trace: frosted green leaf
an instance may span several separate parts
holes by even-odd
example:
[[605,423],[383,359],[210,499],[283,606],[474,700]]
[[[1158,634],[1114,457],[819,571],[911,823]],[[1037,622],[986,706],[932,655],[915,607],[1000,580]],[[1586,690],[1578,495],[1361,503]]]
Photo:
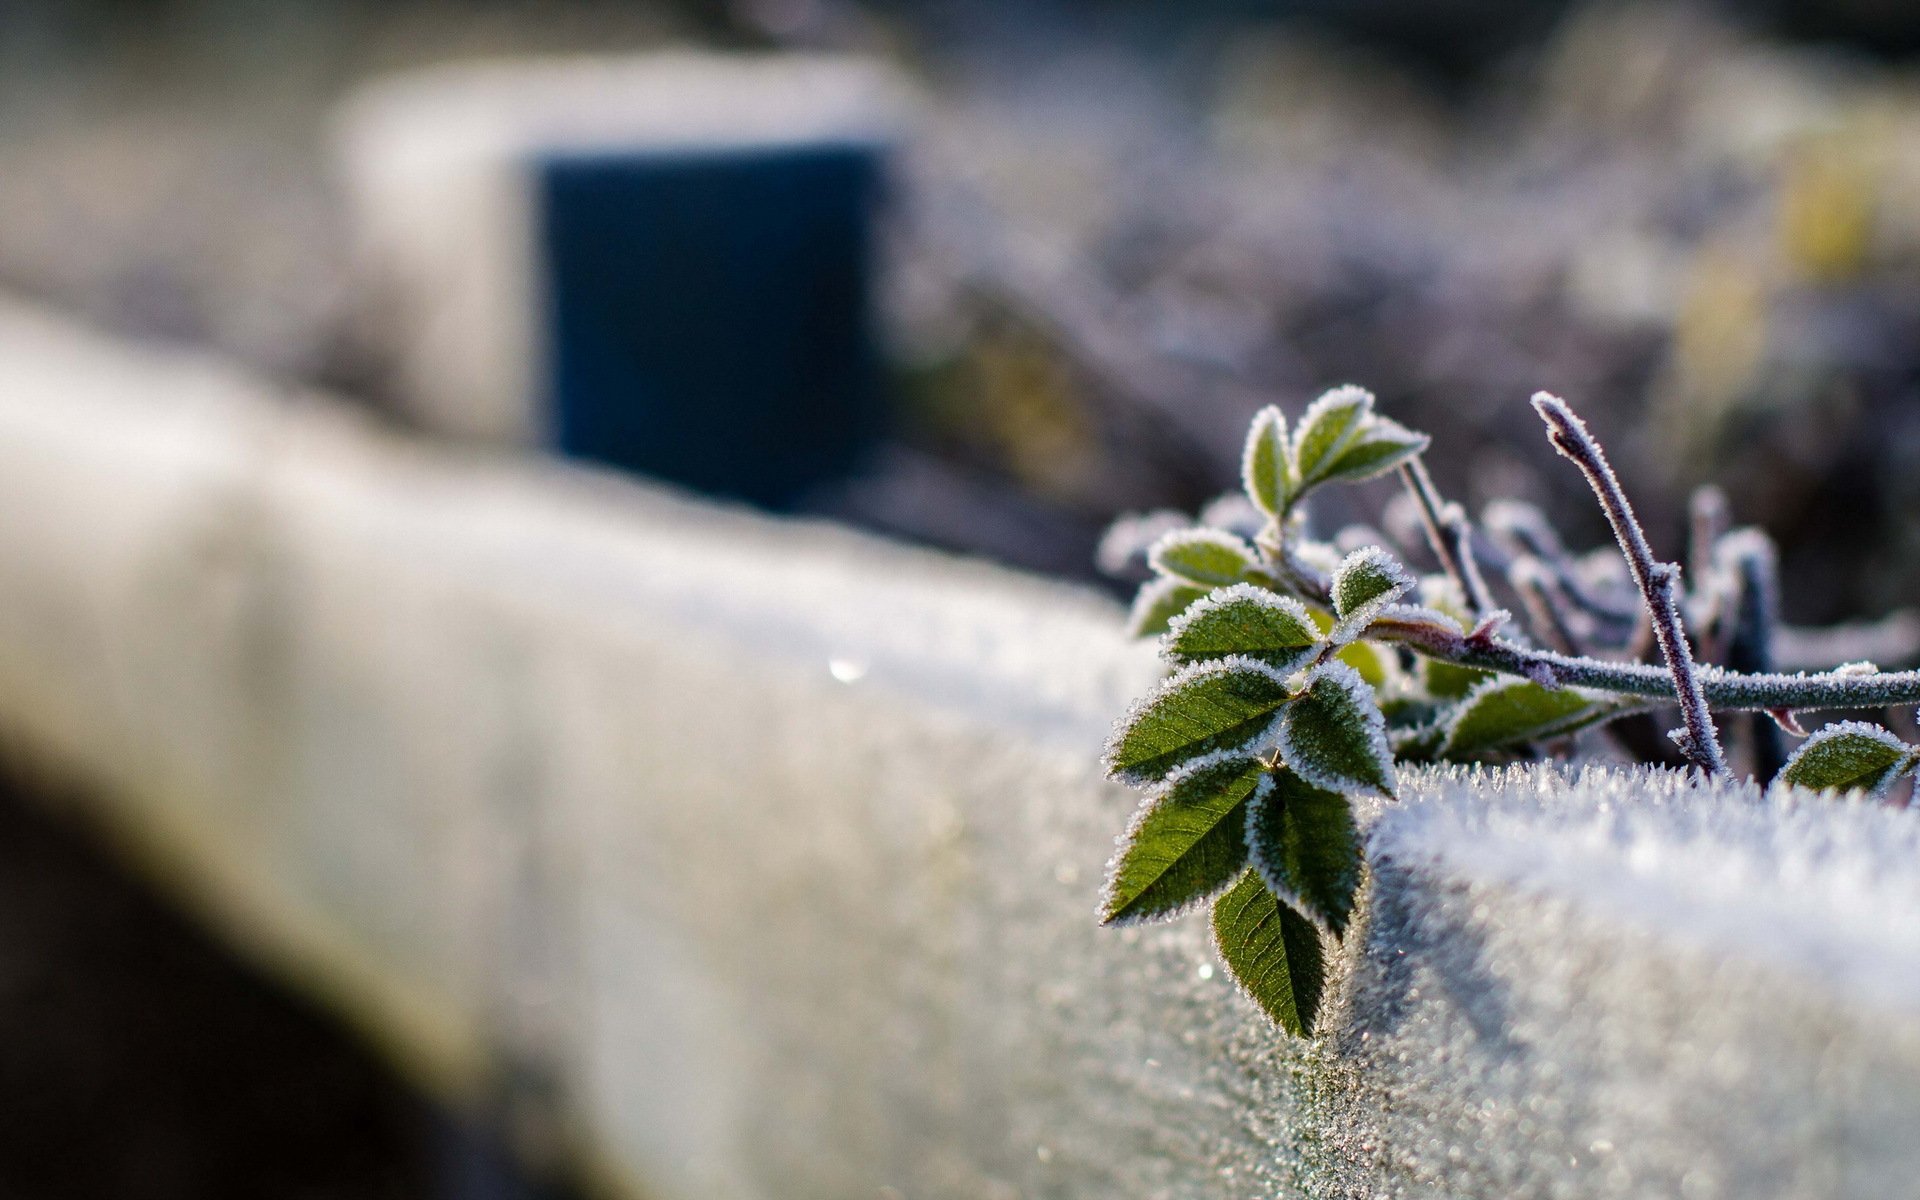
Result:
[[1160,576],[1142,585],[1133,602],[1127,622],[1127,632],[1134,637],[1156,636],[1167,632],[1173,619],[1207,594],[1205,590],[1172,578]]
[[1396,786],[1384,720],[1371,688],[1352,666],[1333,660],[1313,669],[1304,691],[1286,707],[1279,730],[1279,750],[1286,764],[1307,781],[1322,788],[1339,791],[1367,790],[1391,798]]
[[1136,785],[1162,781],[1183,763],[1213,752],[1251,747],[1269,731],[1279,710],[1289,699],[1284,676],[1267,665],[1242,655],[1184,667],[1118,723],[1106,750],[1106,767],[1114,778]]
[[1320,482],[1354,441],[1371,414],[1374,397],[1364,389],[1349,385],[1330,390],[1310,405],[1301,418],[1293,442],[1293,477],[1298,487]]
[[1884,793],[1899,776],[1912,768],[1920,752],[1883,727],[1864,722],[1850,721],[1829,725],[1815,732],[1790,758],[1778,776],[1782,782],[1816,790],[1862,790],[1876,796]]
[[1252,546],[1233,535],[1214,529],[1189,529],[1166,534],[1149,550],[1149,563],[1157,572],[1206,589],[1225,586],[1238,582],[1258,562]]
[[1411,430],[1387,418],[1375,416],[1368,420],[1354,438],[1323,473],[1321,482],[1354,482],[1376,477],[1399,466],[1425,451],[1430,444],[1430,437]]
[[1277,899],[1255,872],[1249,871],[1214,904],[1212,924],[1217,951],[1243,992],[1276,1023],[1295,1036],[1306,1037],[1312,1033],[1324,990],[1325,966],[1319,933],[1310,922]]
[[1477,668],[1460,666],[1437,659],[1422,657],[1419,663],[1421,682],[1426,694],[1436,699],[1454,699],[1464,697],[1475,687],[1494,677],[1492,672]]
[[1163,651],[1170,660],[1182,664],[1241,654],[1269,663],[1284,674],[1299,668],[1320,642],[1318,627],[1302,602],[1251,585],[1243,584],[1213,592],[1172,621]]
[[1284,768],[1273,776],[1273,783],[1247,807],[1245,841],[1255,869],[1271,892],[1325,927],[1336,937],[1342,936],[1352,912],[1360,884],[1363,863],[1360,837],[1347,796],[1312,785]]
[[1267,406],[1255,415],[1243,453],[1242,469],[1243,487],[1253,504],[1270,516],[1278,517],[1284,513],[1293,488],[1291,476],[1290,449],[1285,417],[1277,407]]
[[1334,609],[1340,619],[1331,636],[1335,642],[1348,642],[1359,636],[1374,617],[1414,586],[1415,578],[1385,550],[1375,545],[1354,551],[1344,559],[1334,574],[1331,586]]
[[1502,676],[1481,683],[1466,695],[1447,722],[1446,736],[1440,751],[1443,757],[1459,758],[1532,740],[1564,736],[1602,722],[1624,711],[1626,704],[1606,694],[1570,687],[1551,690],[1529,680]]
[[1121,842],[1121,849],[1111,864],[1101,914],[1103,923],[1131,923],[1173,917],[1221,892],[1247,864],[1246,809],[1249,797],[1272,788],[1271,778],[1258,761],[1234,751],[1188,764],[1170,776],[1166,788],[1145,802]]

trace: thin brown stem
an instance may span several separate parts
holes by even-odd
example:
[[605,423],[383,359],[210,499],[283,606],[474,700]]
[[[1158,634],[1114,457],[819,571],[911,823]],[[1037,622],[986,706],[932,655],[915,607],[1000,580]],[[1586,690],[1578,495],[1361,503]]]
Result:
[[1602,450],[1578,416],[1561,400],[1544,392],[1535,395],[1532,404],[1548,427],[1549,439],[1560,454],[1574,463],[1585,475],[1612,526],[1646,606],[1678,699],[1684,726],[1678,739],[1689,760],[1708,776],[1725,776],[1728,770],[1693,661],[1676,598],[1680,570],[1677,565],[1656,560],[1627,499]]

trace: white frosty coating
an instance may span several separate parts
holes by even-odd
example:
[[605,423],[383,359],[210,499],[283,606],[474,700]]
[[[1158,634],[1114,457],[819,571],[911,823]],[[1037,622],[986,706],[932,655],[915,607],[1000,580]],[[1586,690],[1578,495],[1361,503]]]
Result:
[[[1238,580],[1240,573],[1258,562],[1254,549],[1242,539],[1223,530],[1195,527],[1165,533],[1148,550],[1148,562],[1157,572],[1183,579],[1200,587],[1226,586]],[[1206,571],[1201,563],[1189,563],[1185,569],[1168,560],[1186,548],[1216,548],[1233,555],[1239,564],[1232,576]]]
[[[1228,604],[1239,602],[1248,602],[1283,613],[1290,619],[1298,623],[1308,636],[1317,638],[1318,626],[1303,603],[1294,597],[1284,596],[1254,584],[1241,583],[1213,591],[1195,602],[1170,622],[1168,632],[1161,640],[1162,656],[1171,659],[1173,644],[1195,620]],[[1303,648],[1303,654],[1313,652],[1310,645]],[[1288,675],[1292,667],[1280,672]]]
[[[1373,394],[1365,388],[1349,384],[1329,389],[1309,405],[1298,422],[1292,443],[1294,476],[1297,480],[1309,473],[1310,468],[1328,465],[1349,444],[1364,426],[1375,402]],[[1335,410],[1351,408],[1350,423],[1343,433],[1322,449],[1322,458],[1314,464],[1304,464],[1297,460],[1307,434]]]
[[[1101,760],[1109,776],[1115,780],[1137,786],[1157,782],[1153,776],[1133,770],[1120,770],[1114,764],[1114,760],[1126,736],[1141,719],[1162,700],[1171,694],[1205,678],[1216,675],[1253,673],[1265,676],[1285,690],[1288,676],[1265,662],[1243,655],[1231,655],[1226,657],[1188,665],[1166,678],[1148,694],[1133,701],[1122,715],[1112,723]],[[1264,734],[1245,744],[1250,747],[1261,744],[1268,735]]]
[[[1868,722],[1848,720],[1829,724],[1816,731],[1791,754],[1782,766],[1781,775],[1783,780],[1806,755],[1836,738],[1847,736],[1865,737],[1893,750],[1910,765],[1915,756],[1920,756],[1920,751],[1886,728]],[[1904,769],[1897,759],[1866,792],[1876,797],[1886,794]]]
[[[1153,809],[1182,781],[1201,771],[1235,760],[1254,765],[1256,758],[1243,749],[1215,751],[1190,761],[1169,775],[1165,783],[1149,793],[1135,810],[1124,831],[1114,839],[1115,851],[1105,865],[1105,880],[1094,916],[1111,929],[1165,923],[1204,907],[1233,884],[1232,878],[1211,891],[1196,895],[1182,905],[1148,914],[1118,917],[1108,920],[1105,915],[1113,908],[1118,871],[1126,852]],[[1249,808],[1274,788],[1274,781],[1270,775],[1263,774],[1245,801]]]
[[1269,891],[1278,899],[1307,920],[1328,937],[1336,936],[1317,906],[1309,904],[1297,891],[1289,886],[1282,873],[1263,853],[1262,844],[1256,835],[1261,803],[1272,789],[1270,776],[1267,781],[1270,787],[1251,798],[1244,816],[1245,839],[1247,844],[1250,863]]
[[[478,1045],[549,1084],[575,1134],[664,1200],[796,1200],[901,1194],[927,1200],[1219,1197],[1886,1200],[1920,1178],[1920,813],[1653,774],[1407,771],[1400,804],[1367,805],[1372,884],[1334,971],[1319,1041],[1293,1043],[1239,1002],[1200,922],[1103,932],[1086,911],[1108,843],[1131,805],[1093,761],[1108,718],[1161,669],[1099,597],[822,528],[731,514],[579,471],[470,462],[382,438],[329,409],[285,406],[277,388],[190,356],[129,349],[0,303],[0,721],[9,736],[100,783],[98,815],[166,855],[167,872],[276,965],[420,1060]],[[828,674],[833,657],[869,667],[853,685]]]
[[529,443],[543,434],[536,408],[541,346],[531,165],[540,158],[579,153],[677,153],[692,149],[726,150],[820,142],[888,145],[912,122],[916,102],[900,77],[872,61],[828,56],[663,53],[632,56],[502,60],[427,67],[362,87],[343,105],[336,119],[335,140],[367,302],[365,334],[391,339],[405,398],[415,417],[437,431],[496,442]]
[[[1371,687],[1355,668],[1337,660],[1328,660],[1308,673],[1304,690],[1310,690],[1323,681],[1330,682],[1350,697],[1363,714],[1362,731],[1372,758],[1382,766],[1389,792],[1394,788],[1395,773],[1384,720]],[[1292,713],[1290,705],[1283,714],[1278,730],[1277,746],[1287,765],[1308,782],[1327,790],[1340,792],[1375,791],[1374,786],[1325,772],[1307,756],[1302,754],[1292,738]]]
[[[1457,749],[1457,733],[1460,725],[1471,716],[1478,703],[1494,693],[1529,684],[1548,686],[1540,681],[1508,676],[1495,676],[1475,684],[1441,720],[1443,731],[1442,754]],[[1585,713],[1577,713],[1526,732],[1525,737],[1551,738],[1558,735],[1568,724],[1577,724],[1584,719]],[[1567,690],[1596,705],[1619,700],[1609,694],[1588,689],[1571,688]]]
[[1338,645],[1350,642],[1361,635],[1372,621],[1416,585],[1415,577],[1386,550],[1378,546],[1366,546],[1346,556],[1334,573],[1332,592],[1337,608],[1347,581],[1355,572],[1368,571],[1385,577],[1389,582],[1385,589],[1347,611],[1339,613],[1339,619],[1329,637]]
[[[1286,418],[1277,406],[1267,405],[1254,415],[1243,450],[1241,474],[1243,488],[1250,502],[1271,516],[1279,517],[1285,506],[1285,492],[1289,486],[1291,455]],[[1271,493],[1258,481],[1259,463],[1263,455],[1269,456],[1269,468],[1273,475],[1272,483],[1280,494]]]

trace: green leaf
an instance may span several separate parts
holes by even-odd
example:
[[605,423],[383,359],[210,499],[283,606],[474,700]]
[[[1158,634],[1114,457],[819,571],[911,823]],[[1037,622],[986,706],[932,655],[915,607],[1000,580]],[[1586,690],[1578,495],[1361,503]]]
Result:
[[1279,748],[1284,762],[1308,782],[1325,789],[1340,791],[1366,790],[1391,798],[1396,786],[1384,720],[1371,688],[1352,666],[1333,660],[1313,669],[1303,692],[1287,706],[1280,725]]
[[1127,634],[1137,638],[1160,635],[1167,632],[1173,619],[1207,594],[1205,590],[1162,575],[1142,585],[1133,602],[1127,622]]
[[1320,482],[1357,437],[1371,413],[1374,397],[1364,389],[1349,385],[1330,390],[1310,405],[1301,418],[1293,446],[1293,476],[1299,488]]
[[1226,586],[1238,582],[1258,561],[1253,548],[1239,538],[1220,530],[1198,528],[1168,533],[1149,550],[1149,563],[1156,571],[1205,589]]
[[1163,780],[1185,761],[1218,751],[1250,747],[1268,733],[1289,697],[1284,676],[1265,664],[1241,655],[1189,666],[1178,672],[1118,723],[1106,751],[1106,766],[1112,777],[1137,786]]
[[1334,608],[1340,619],[1332,635],[1335,642],[1348,642],[1358,636],[1372,619],[1415,585],[1415,578],[1383,548],[1370,546],[1355,551],[1344,559],[1333,575],[1331,587]]
[[1334,656],[1336,660],[1354,668],[1368,685],[1377,691],[1386,687],[1394,675],[1396,663],[1392,649],[1382,644],[1354,641],[1341,647]]
[[1321,482],[1355,482],[1376,477],[1399,466],[1427,450],[1431,439],[1387,418],[1374,416],[1364,424],[1360,431],[1324,472]]
[[1132,923],[1175,916],[1221,892],[1247,864],[1246,809],[1248,798],[1272,788],[1271,777],[1259,762],[1236,751],[1189,763],[1169,777],[1167,787],[1144,803],[1122,842],[1123,848],[1111,865],[1102,911],[1102,923]]
[[1298,1037],[1309,1036],[1313,1030],[1325,986],[1325,966],[1319,933],[1311,923],[1278,900],[1254,871],[1247,871],[1234,886],[1214,903],[1212,924],[1217,951],[1244,993],[1284,1030]]
[[1182,664],[1244,654],[1268,663],[1285,674],[1298,668],[1320,643],[1318,627],[1302,602],[1252,585],[1242,584],[1213,592],[1173,621],[1163,651],[1171,661]]
[[1550,690],[1527,679],[1501,677],[1485,681],[1466,695],[1449,719],[1440,752],[1444,758],[1454,759],[1532,740],[1568,735],[1616,716],[1628,706],[1608,695],[1571,687]]
[[1884,794],[1900,776],[1914,767],[1920,751],[1882,727],[1865,722],[1847,721],[1826,726],[1809,737],[1787,762],[1778,777],[1782,782],[1816,790],[1843,790],[1861,789],[1875,796]]
[[1465,696],[1476,686],[1495,676],[1485,669],[1460,666],[1437,659],[1421,657],[1419,665],[1422,686],[1428,695],[1436,699],[1457,699]]
[[1242,469],[1243,486],[1252,503],[1270,516],[1277,518],[1285,512],[1293,489],[1288,435],[1285,417],[1277,407],[1267,405],[1254,417],[1243,454]]
[[1273,785],[1254,798],[1247,810],[1245,841],[1255,869],[1273,894],[1327,928],[1337,938],[1343,935],[1355,904],[1363,866],[1361,840],[1347,796],[1314,786],[1286,768],[1272,776]]

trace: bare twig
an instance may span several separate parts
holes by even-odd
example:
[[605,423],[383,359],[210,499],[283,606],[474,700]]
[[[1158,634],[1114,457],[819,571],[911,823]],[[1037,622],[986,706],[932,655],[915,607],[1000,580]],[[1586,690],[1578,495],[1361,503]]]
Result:
[[1497,609],[1475,559],[1471,524],[1459,505],[1442,501],[1421,457],[1416,456],[1400,469],[1402,480],[1417,501],[1427,539],[1443,571],[1456,585],[1477,619],[1483,618]]
[[1571,655],[1583,654],[1583,647],[1568,618],[1566,599],[1551,567],[1530,555],[1515,558],[1508,572],[1508,579],[1526,611],[1529,626],[1538,637],[1556,651]]
[[1595,493],[1619,541],[1648,610],[1679,701],[1683,722],[1681,747],[1691,762],[1709,776],[1723,776],[1728,772],[1686,638],[1676,597],[1680,570],[1678,565],[1656,561],[1627,499],[1601,449],[1581,421],[1563,401],[1544,392],[1533,397],[1533,405],[1549,429],[1549,438],[1557,451],[1581,469]]

